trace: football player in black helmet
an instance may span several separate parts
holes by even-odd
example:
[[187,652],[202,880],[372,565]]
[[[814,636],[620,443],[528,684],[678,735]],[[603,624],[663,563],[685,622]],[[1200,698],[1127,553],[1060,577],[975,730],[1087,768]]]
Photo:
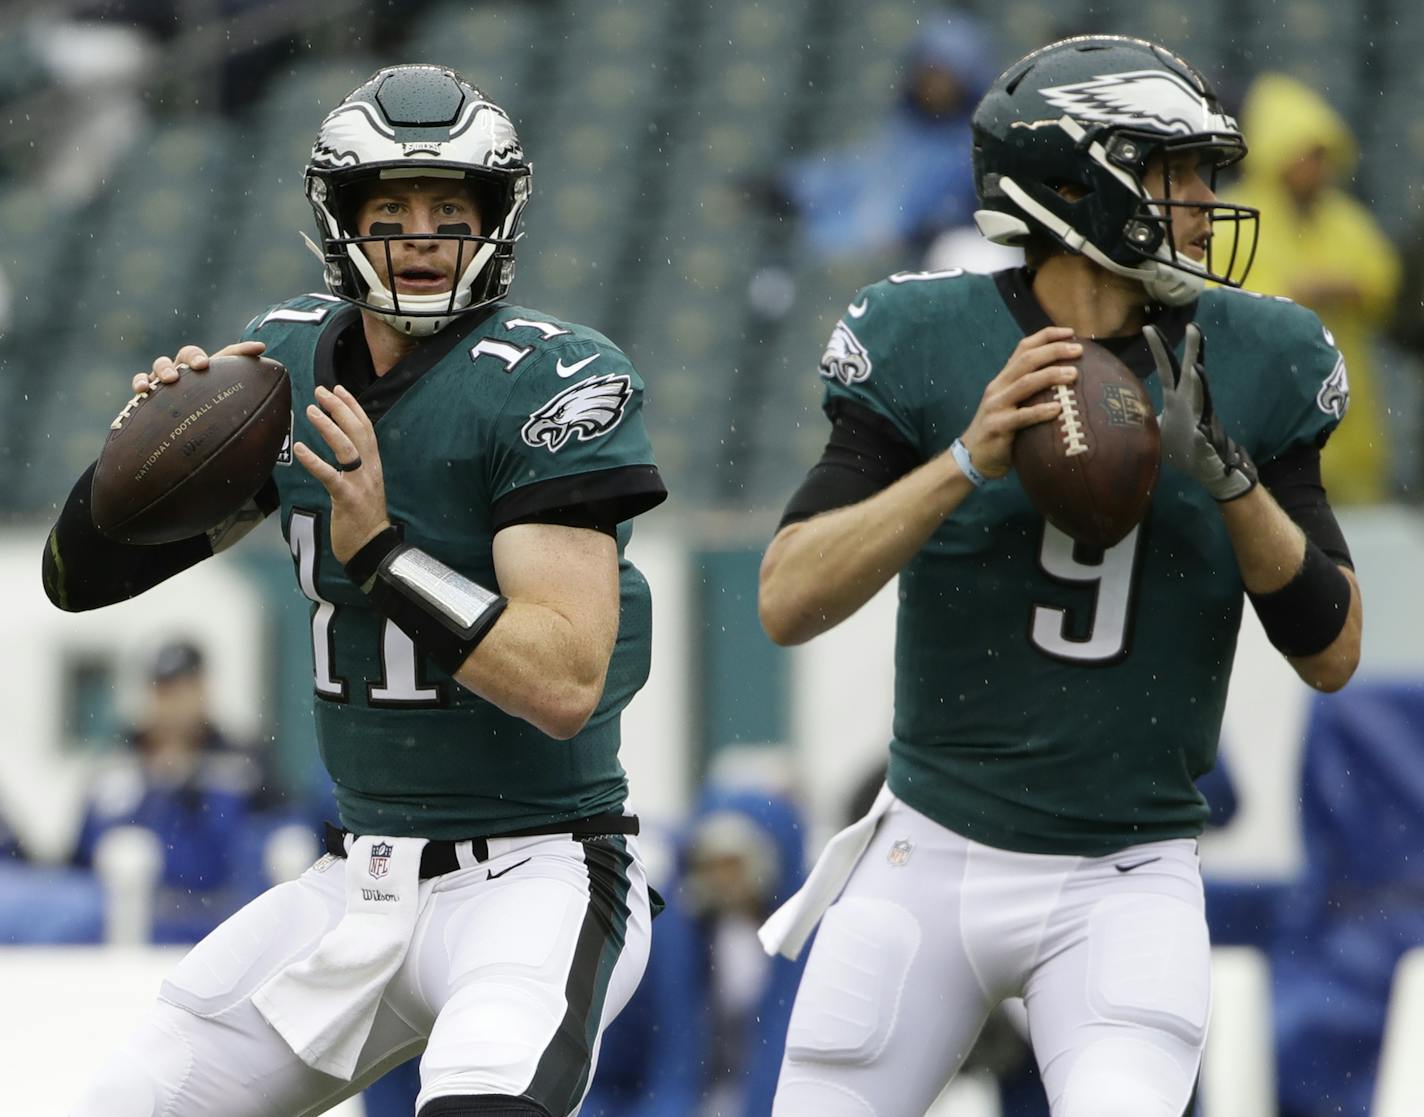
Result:
[[[762,927],[765,946],[794,958],[819,924],[792,1014],[774,1117],[920,1117],[965,1061],[988,1014],[1004,998],[1024,998],[1032,1043],[1054,1117],[1180,1117],[1190,1105],[1205,1040],[1210,998],[1210,954],[1196,844],[1209,812],[1194,782],[1214,761],[1238,628],[1249,599],[1267,636],[1305,683],[1326,692],[1345,685],[1359,661],[1362,606],[1347,547],[1320,485],[1320,448],[1345,413],[1347,378],[1333,339],[1308,309],[1235,289],[1249,263],[1254,211],[1218,202],[1213,175],[1245,152],[1244,140],[1197,72],[1166,49],[1138,40],[1101,35],[1060,41],[1015,63],[992,86],[972,118],[982,232],[1025,249],[1028,266],[981,277],[958,270],[898,273],[857,293],[820,362],[831,434],[824,456],[792,498],[762,563],[759,606],[764,628],[779,644],[799,644],[839,624],[899,573],[895,705],[887,784],[868,815],[830,843],[803,890]],[[1141,378],[1160,416],[1164,465],[1144,521],[1106,551],[1079,546],[1039,514],[1012,473],[1015,432],[1048,421],[1071,432],[1081,338],[1097,338]],[[1212,240],[1229,222],[1246,251],[1218,260]]]
[[[229,353],[266,354],[287,366],[295,402],[291,439],[248,509],[205,534],[156,548],[120,545],[97,534],[88,509],[91,471],[76,485],[46,548],[43,577],[52,601],[68,611],[95,608],[135,595],[231,544],[269,513],[278,512],[301,593],[310,601],[315,725],[341,818],[326,834],[327,855],[302,877],[260,895],[196,946],[165,983],[160,1001],[71,1112],[77,1117],[155,1117],[155,1113],[303,1117],[323,1112],[401,1062],[421,1055],[420,1117],[476,1113],[560,1117],[577,1111],[593,1074],[601,1032],[632,995],[648,955],[651,903],[619,758],[619,714],[649,675],[649,586],[623,554],[633,518],[665,498],[642,417],[642,381],[625,355],[597,330],[504,302],[531,174],[509,116],[453,71],[437,66],[394,66],[374,74],[324,119],[304,179],[318,227],[327,292],[298,295],[259,312]],[[189,344],[133,380],[139,394],[208,367],[207,351]]]
[[[974,174],[981,205],[975,220],[986,237],[999,244],[1024,245],[1042,237],[1116,275],[1141,284],[1151,301],[1179,306],[1198,298],[1207,280],[1239,288],[1254,256],[1256,210],[1215,198],[1216,173],[1245,156],[1245,140],[1202,75],[1183,60],[1153,43],[1104,35],[1071,40],[1035,51],[1004,73],[983,98],[972,119]],[[1232,225],[1228,260],[1219,261],[1211,248],[1217,225]]]

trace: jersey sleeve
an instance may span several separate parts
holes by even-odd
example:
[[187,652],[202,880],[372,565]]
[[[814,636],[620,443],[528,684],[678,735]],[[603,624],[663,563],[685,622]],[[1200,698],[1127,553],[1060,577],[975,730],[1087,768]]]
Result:
[[884,282],[862,289],[835,326],[819,363],[819,372],[826,384],[822,407],[833,420],[846,400],[870,411],[891,423],[912,448],[921,449],[921,425],[918,418],[923,395],[922,374],[915,357],[917,348],[905,334],[914,324],[908,320],[900,303],[907,301],[903,290]]
[[495,422],[486,456],[495,528],[549,513],[583,512],[593,521],[613,526],[661,504],[667,494],[653,457],[643,417],[644,383],[626,356],[613,345],[589,336],[574,336],[557,346],[536,350],[520,368]]
[[1276,334],[1279,345],[1273,361],[1277,379],[1276,396],[1263,432],[1260,459],[1267,462],[1299,446],[1322,446],[1345,415],[1350,397],[1346,364],[1330,332],[1312,311],[1291,302],[1280,304]]

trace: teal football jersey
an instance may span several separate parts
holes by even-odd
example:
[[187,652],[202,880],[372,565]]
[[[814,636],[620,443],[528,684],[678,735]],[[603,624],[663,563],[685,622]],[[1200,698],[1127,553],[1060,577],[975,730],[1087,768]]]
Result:
[[[644,384],[626,357],[601,334],[519,307],[501,306],[457,320],[357,394],[377,433],[390,517],[405,539],[481,585],[497,589],[491,542],[499,528],[557,510],[586,509],[599,522],[619,522],[621,621],[602,699],[587,726],[572,740],[556,741],[463,688],[428,661],[398,627],[376,614],[330,552],[327,492],[284,448],[273,474],[301,591],[310,599],[318,739],[346,828],[362,833],[451,839],[499,833],[619,809],[627,783],[618,759],[620,712],[646,680],[649,668],[651,615],[648,585],[624,555],[633,517],[665,498],[640,411]],[[361,330],[356,309],[323,295],[288,300],[254,319],[243,336],[261,341],[292,375],[293,436],[330,460],[330,452],[303,412],[318,385],[336,386],[335,351],[345,330]]]
[[[1164,465],[1145,522],[1105,553],[1076,545],[1035,511],[1013,472],[971,494],[900,573],[890,786],[908,804],[975,841],[1025,852],[1102,855],[1138,842],[1199,834],[1208,813],[1193,781],[1213,764],[1243,604],[1243,584],[1220,514],[1211,497],[1191,478]],[[821,363],[828,414],[848,401],[888,419],[924,461],[944,451],[970,424],[987,383],[999,373],[1021,338],[1049,324],[1021,270],[982,276],[951,272],[899,274],[860,292],[836,327]],[[1210,290],[1194,306],[1165,310],[1156,321],[1181,354],[1184,326],[1194,317],[1206,340],[1205,365],[1216,408],[1227,431],[1261,464],[1300,444],[1319,444],[1343,415],[1348,391],[1343,364],[1330,336],[1311,312],[1292,303],[1232,290]],[[1113,344],[1161,408],[1161,389],[1141,336]]]

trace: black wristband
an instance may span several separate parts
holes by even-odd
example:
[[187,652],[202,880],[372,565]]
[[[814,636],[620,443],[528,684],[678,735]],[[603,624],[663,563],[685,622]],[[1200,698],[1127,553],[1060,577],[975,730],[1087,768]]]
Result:
[[366,592],[376,610],[399,627],[440,669],[453,676],[502,614],[508,603],[506,597],[486,589],[410,544],[399,543],[384,554]]
[[1313,655],[1326,649],[1341,632],[1348,617],[1351,600],[1351,584],[1340,568],[1317,544],[1307,538],[1304,560],[1300,569],[1287,585],[1276,591],[1262,594],[1247,593],[1271,643],[1286,656],[1297,657]]
[[364,545],[343,567],[347,575],[363,592],[369,593],[371,588],[369,584],[375,576],[382,561],[401,544],[401,536],[399,531],[394,525],[384,529]]

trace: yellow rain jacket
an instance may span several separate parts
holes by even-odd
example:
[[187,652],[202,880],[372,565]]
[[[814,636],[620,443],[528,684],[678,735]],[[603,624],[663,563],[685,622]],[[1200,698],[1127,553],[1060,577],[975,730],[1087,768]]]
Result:
[[1342,118],[1313,90],[1288,76],[1270,73],[1259,76],[1248,92],[1242,115],[1242,129],[1250,149],[1237,188],[1229,192],[1228,200],[1256,207],[1261,211],[1259,245],[1246,287],[1262,293],[1292,296],[1318,283],[1348,283],[1358,289],[1359,300],[1313,307],[1333,336],[1345,359],[1351,396],[1346,419],[1331,437],[1323,456],[1324,479],[1333,504],[1378,501],[1386,495],[1389,463],[1387,421],[1380,399],[1371,340],[1391,311],[1402,273],[1399,255],[1365,207],[1343,189],[1327,184],[1309,211],[1300,211],[1282,182],[1282,173],[1311,149],[1324,148],[1336,181],[1347,180],[1357,160],[1356,143]]

